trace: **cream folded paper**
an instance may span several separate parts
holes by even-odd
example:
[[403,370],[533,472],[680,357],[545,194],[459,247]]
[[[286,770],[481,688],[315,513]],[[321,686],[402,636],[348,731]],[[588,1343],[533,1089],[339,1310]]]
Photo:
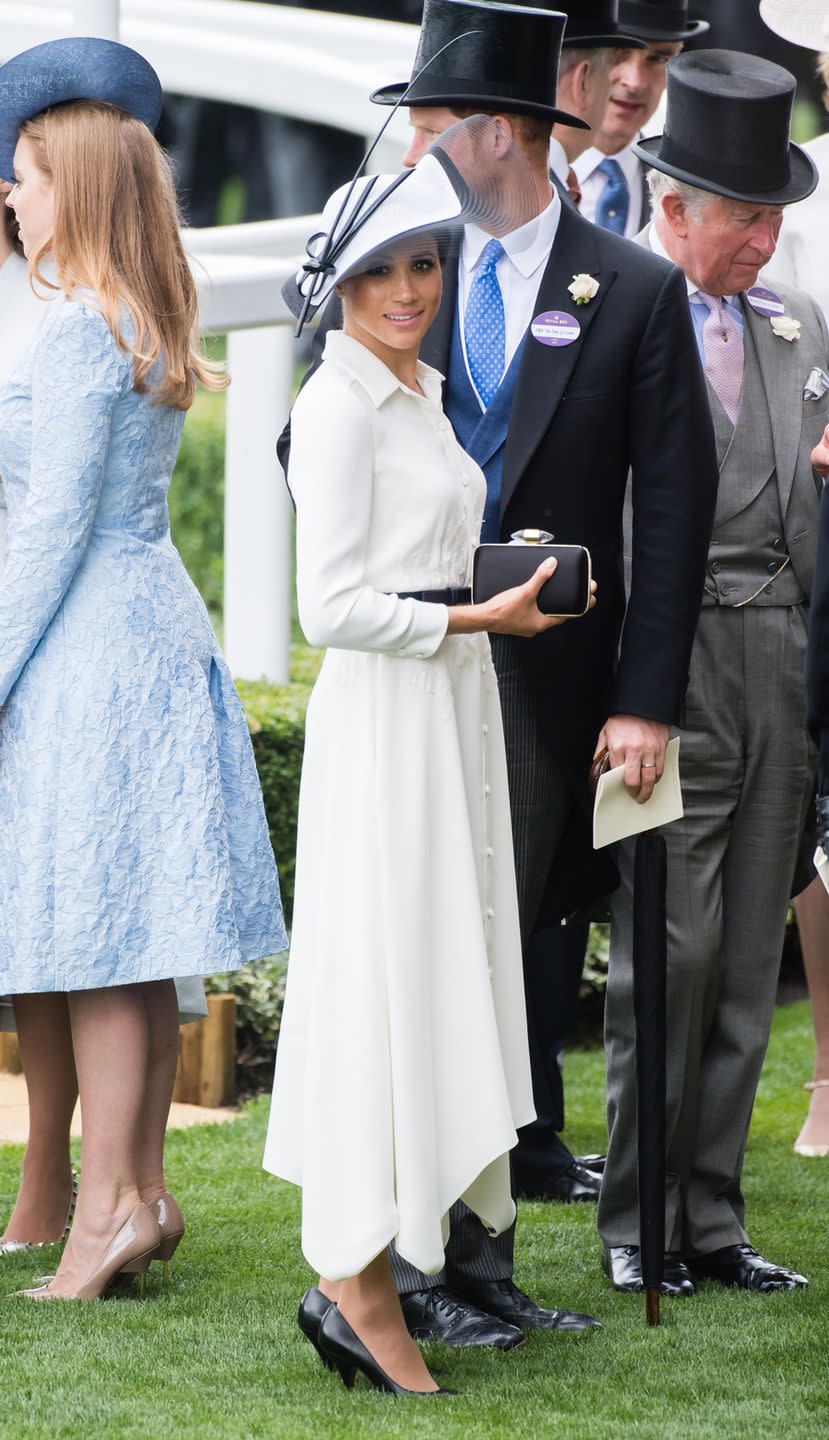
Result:
[[814,853],[813,862],[820,878],[828,893],[829,891],[829,861],[822,847],[819,844]]
[[629,795],[624,785],[624,767],[618,767],[604,773],[599,779],[595,798],[593,822],[593,846],[597,849],[633,835],[666,825],[682,817],[684,813],[679,774],[679,760],[680,740],[678,736],[670,740],[666,749],[664,772],[651,797],[645,804],[639,804]]

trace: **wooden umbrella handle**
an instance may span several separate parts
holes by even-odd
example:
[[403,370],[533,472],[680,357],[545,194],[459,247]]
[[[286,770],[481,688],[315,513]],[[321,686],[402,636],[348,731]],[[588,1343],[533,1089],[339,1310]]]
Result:
[[594,756],[589,773],[589,782],[591,791],[595,794],[601,775],[610,769],[610,758],[608,749],[605,747]]

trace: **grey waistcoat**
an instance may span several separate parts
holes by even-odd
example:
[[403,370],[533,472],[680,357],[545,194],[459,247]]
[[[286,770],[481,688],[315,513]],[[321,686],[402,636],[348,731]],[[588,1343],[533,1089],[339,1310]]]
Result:
[[[757,593],[752,605],[787,606],[802,603],[805,597],[791,564],[778,574],[787,554],[776,469],[769,405],[749,324],[745,325],[745,363],[741,403],[736,426],[732,426],[712,386],[707,381],[720,465],[719,495],[705,583],[704,606],[733,606]],[[719,523],[718,516],[730,517]]]

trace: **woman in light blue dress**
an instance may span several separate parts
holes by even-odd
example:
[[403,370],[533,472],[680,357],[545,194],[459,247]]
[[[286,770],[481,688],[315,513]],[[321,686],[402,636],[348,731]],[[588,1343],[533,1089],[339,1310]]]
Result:
[[229,971],[286,945],[277,878],[246,721],[203,605],[170,539],[166,495],[195,379],[221,384],[194,348],[195,294],[179,239],[170,171],[147,126],[156,120],[161,91],[152,69],[135,53],[106,41],[69,40],[38,47],[0,68],[0,174],[15,182],[10,197],[32,272],[50,254],[63,294],[0,393],[0,459],[9,513],[5,571],[0,586],[0,987],[23,1008],[65,992],[84,1123],[84,1164],[73,1231],[53,1282],[29,1295],[50,1299],[100,1296],[118,1273],[143,1272],[153,1257],[169,1258],[184,1224],[163,1182],[163,1135],[175,1071],[178,1024],[173,977]]

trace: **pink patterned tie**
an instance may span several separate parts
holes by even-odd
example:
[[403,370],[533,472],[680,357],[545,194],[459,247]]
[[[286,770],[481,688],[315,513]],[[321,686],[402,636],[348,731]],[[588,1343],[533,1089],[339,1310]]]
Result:
[[699,296],[709,310],[703,329],[704,370],[732,424],[736,425],[740,407],[744,365],[744,344],[741,329],[729,307],[721,297],[710,295],[700,291]]

